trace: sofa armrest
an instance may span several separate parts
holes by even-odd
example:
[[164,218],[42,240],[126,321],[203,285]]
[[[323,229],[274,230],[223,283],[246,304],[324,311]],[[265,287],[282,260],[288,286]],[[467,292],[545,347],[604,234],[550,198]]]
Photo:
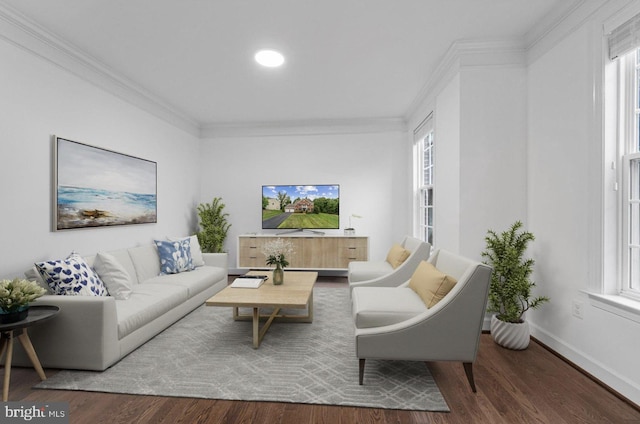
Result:
[[203,253],[203,258],[205,265],[217,267],[222,268],[228,273],[228,253]]
[[[113,297],[44,295],[32,303],[36,305],[52,305],[60,307],[60,311],[54,318],[43,323],[29,328],[29,336],[42,365],[47,368],[57,368],[103,370],[117,361],[120,357],[120,349],[117,331],[118,327],[115,299]],[[16,364],[31,365],[25,355],[19,354]]]

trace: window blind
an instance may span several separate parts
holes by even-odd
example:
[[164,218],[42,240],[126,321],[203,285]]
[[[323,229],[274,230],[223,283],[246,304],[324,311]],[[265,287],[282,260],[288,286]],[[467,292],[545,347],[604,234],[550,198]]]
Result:
[[414,142],[421,140],[426,137],[427,134],[433,130],[433,112],[430,112],[426,118],[422,120],[414,130]]
[[612,31],[611,32],[608,38],[609,50],[609,57],[611,61],[618,57],[623,55],[640,46],[640,14],[638,14],[621,25]]

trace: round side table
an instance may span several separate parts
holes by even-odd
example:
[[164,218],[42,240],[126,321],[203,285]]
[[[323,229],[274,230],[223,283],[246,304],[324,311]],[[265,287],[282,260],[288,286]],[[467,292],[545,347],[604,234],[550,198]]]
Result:
[[[17,336],[42,381],[47,379],[29,337],[28,338],[27,329],[32,326],[37,325],[52,318],[59,312],[59,308],[56,306],[36,305],[29,308],[29,313],[27,318],[17,322],[6,324],[0,324],[0,359],[6,351],[4,382],[2,400],[6,402],[8,398],[13,350],[13,341],[15,336]],[[15,330],[19,333],[14,334]]]

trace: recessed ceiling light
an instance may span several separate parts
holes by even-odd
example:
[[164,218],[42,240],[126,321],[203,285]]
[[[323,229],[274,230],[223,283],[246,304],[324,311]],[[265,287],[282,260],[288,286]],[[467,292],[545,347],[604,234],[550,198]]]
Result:
[[267,67],[277,67],[281,66],[284,62],[284,56],[280,52],[273,50],[261,50],[256,53],[254,57],[257,62],[261,65]]

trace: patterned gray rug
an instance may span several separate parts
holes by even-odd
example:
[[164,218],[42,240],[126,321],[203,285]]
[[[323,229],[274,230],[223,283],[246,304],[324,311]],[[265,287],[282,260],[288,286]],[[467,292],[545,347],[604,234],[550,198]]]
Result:
[[233,321],[230,308],[200,307],[104,372],[76,371],[61,371],[34,387],[42,389],[76,390],[149,395],[254,401],[269,401],[431,411],[450,411],[424,362],[367,360],[364,386],[358,385],[358,361],[355,356],[354,333],[347,288],[315,287],[314,292],[314,323],[273,323],[259,349],[252,349],[251,322]]

